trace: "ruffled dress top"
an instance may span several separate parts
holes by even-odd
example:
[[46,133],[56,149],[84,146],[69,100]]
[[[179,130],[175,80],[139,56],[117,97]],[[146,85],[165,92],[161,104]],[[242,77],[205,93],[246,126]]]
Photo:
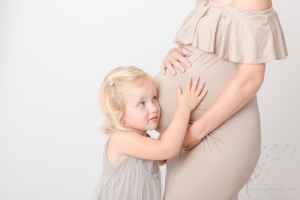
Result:
[[162,192],[161,185],[161,175],[158,163],[158,161],[148,160],[136,158],[131,156],[127,156],[120,164],[116,166],[110,163],[106,155],[106,149],[108,141],[107,141],[104,149],[103,158],[103,169],[101,178],[94,192],[92,199],[95,200],[160,200]]
[[195,9],[188,16],[184,21],[177,34],[174,40],[174,43],[180,46],[191,46],[196,47],[201,51],[213,53],[224,59],[237,63],[244,63],[253,64],[264,63],[275,60],[284,59],[288,54],[285,40],[282,28],[277,14],[273,7],[266,10],[258,11],[247,11],[211,1],[204,1],[197,5]]

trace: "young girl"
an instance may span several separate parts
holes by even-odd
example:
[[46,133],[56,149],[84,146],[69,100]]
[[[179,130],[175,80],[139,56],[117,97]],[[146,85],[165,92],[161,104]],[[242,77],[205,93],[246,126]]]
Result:
[[204,80],[198,87],[199,77],[192,82],[192,77],[188,79],[185,90],[183,94],[179,86],[176,86],[178,105],[174,116],[172,122],[166,131],[157,139],[153,139],[147,134],[147,130],[152,130],[156,128],[160,117],[161,110],[157,98],[157,86],[154,80],[150,75],[135,67],[120,67],[112,70],[105,78],[102,85],[100,95],[100,104],[105,120],[104,124],[102,128],[105,133],[110,135],[105,145],[103,157],[103,169],[102,176],[92,199],[111,200],[161,200],[161,179],[160,175],[159,164],[164,164],[166,159],[173,157],[180,149],[188,124],[191,111],[197,106],[207,93],[207,91],[201,92],[204,86]]

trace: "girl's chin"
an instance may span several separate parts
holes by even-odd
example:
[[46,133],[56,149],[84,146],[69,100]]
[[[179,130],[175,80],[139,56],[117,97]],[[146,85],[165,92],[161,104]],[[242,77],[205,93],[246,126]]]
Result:
[[157,123],[155,126],[151,127],[152,128],[148,130],[153,130],[157,129],[157,125],[158,127]]

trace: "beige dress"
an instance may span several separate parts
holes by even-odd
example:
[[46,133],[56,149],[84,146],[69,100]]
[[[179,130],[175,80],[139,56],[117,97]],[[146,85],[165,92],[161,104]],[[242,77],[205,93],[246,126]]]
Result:
[[[247,63],[251,64],[264,63],[274,60],[283,59],[287,56],[286,44],[281,26],[276,12],[272,7],[263,11],[246,11],[222,4],[210,1],[206,6],[204,1],[197,5],[194,11],[190,13],[181,26],[174,40],[175,44],[182,46],[192,51],[193,55],[187,59],[193,64],[185,73],[178,72],[175,77],[169,74],[163,75],[159,73],[155,78],[159,86],[159,100],[162,110],[162,116],[157,130],[162,134],[171,122],[176,106],[176,93],[173,85],[179,84],[183,89],[188,77],[198,75],[207,82],[205,86],[209,92],[201,103],[191,114],[190,121],[194,122],[204,113],[219,95],[228,82],[235,76],[238,70],[238,63]],[[260,153],[261,141],[260,118],[256,96],[254,96],[246,105],[203,139],[200,144],[190,151],[181,150],[175,157],[167,161],[164,200],[237,200],[238,193],[247,182],[257,163]]]

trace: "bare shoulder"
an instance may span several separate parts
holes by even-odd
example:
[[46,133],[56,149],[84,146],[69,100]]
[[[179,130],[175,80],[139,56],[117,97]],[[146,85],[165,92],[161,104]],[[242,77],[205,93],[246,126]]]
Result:
[[127,145],[131,145],[131,144],[136,142],[140,140],[142,138],[144,138],[144,136],[143,136],[138,133],[131,131],[118,131],[111,134],[109,141],[109,142],[111,146],[115,146],[116,148],[121,147],[126,148]]
[[137,133],[133,132],[125,131],[118,131],[116,132],[115,132],[110,135],[107,147],[107,158],[110,162],[111,164],[116,165],[120,164],[125,158],[126,158],[127,154],[124,154],[124,149],[128,148],[130,144],[130,141],[137,137],[143,137]]
[[[269,9],[272,5],[272,0],[208,0],[214,2],[224,4],[230,6],[235,7],[239,9],[251,11],[256,11]],[[198,4],[206,0],[196,0],[196,4]]]
[[112,134],[111,135],[109,141],[111,143],[124,143],[126,140],[137,137],[143,137],[139,134],[131,131],[117,131]]
[[272,5],[272,0],[216,0],[219,1],[228,1],[229,5],[235,7],[236,7],[243,10],[256,11],[266,10],[270,8]]

